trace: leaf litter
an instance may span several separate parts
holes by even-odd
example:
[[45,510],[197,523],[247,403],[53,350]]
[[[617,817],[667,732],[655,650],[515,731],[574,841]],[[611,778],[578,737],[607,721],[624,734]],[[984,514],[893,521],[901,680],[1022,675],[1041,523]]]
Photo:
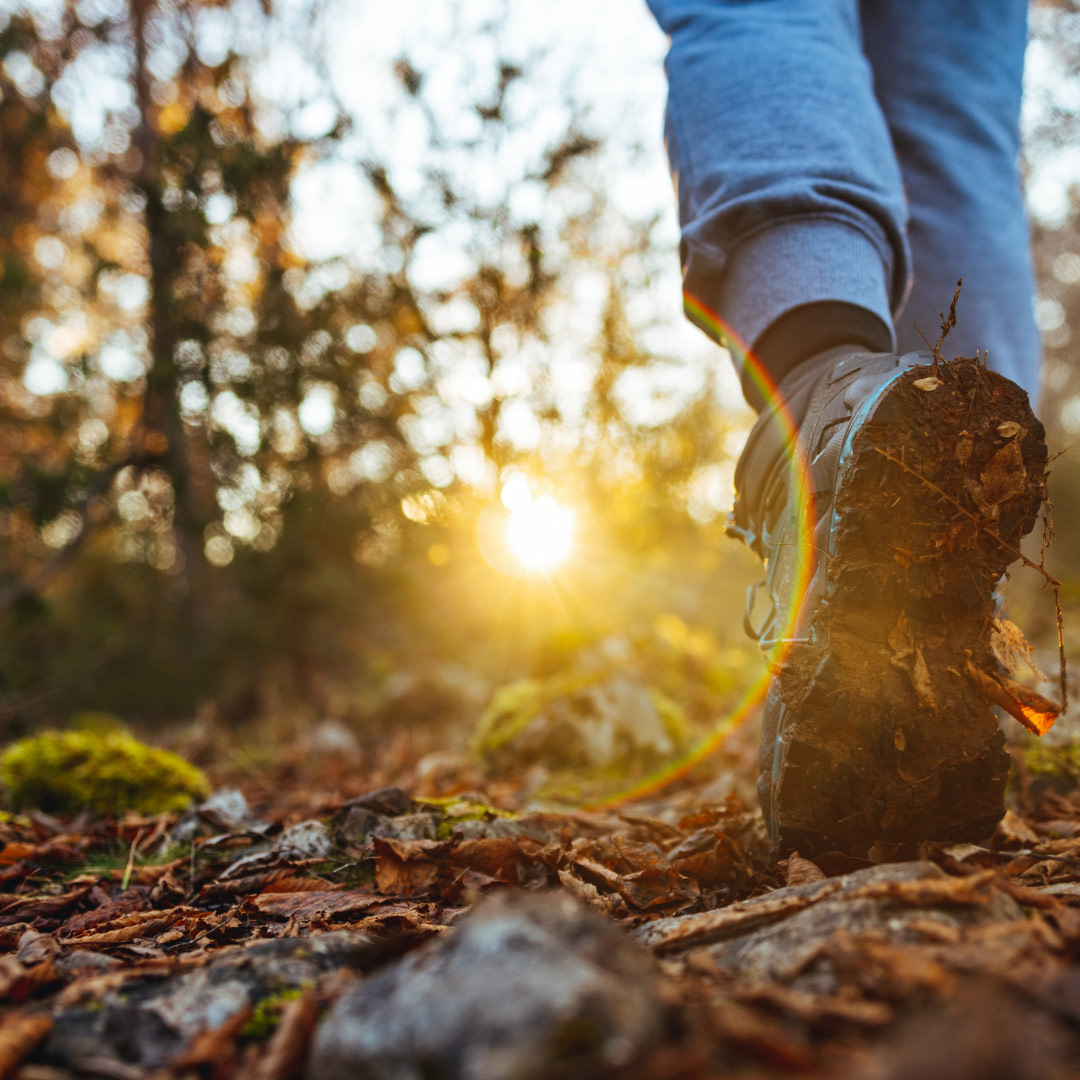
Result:
[[[15,817],[0,823],[0,1077],[255,1077],[406,1076],[426,1066],[447,1077],[521,1077],[910,1076],[924,1032],[934,1027],[955,1076],[986,1049],[967,1035],[972,1007],[1007,1018],[984,1035],[1022,1075],[1065,1076],[1080,1046],[1080,791],[1051,791],[1010,811],[994,836],[979,844],[878,845],[865,860],[835,852],[774,862],[758,814],[700,779],[641,804],[586,813],[522,810],[506,783],[500,808],[483,792],[425,802],[394,786],[339,801],[324,793],[320,818],[298,819],[291,794],[278,805],[254,788],[258,817],[233,797],[227,821],[219,814],[220,794],[194,814],[83,821],[77,830],[58,820]],[[1028,1029],[1042,1033],[1027,1062],[1016,1048]]]

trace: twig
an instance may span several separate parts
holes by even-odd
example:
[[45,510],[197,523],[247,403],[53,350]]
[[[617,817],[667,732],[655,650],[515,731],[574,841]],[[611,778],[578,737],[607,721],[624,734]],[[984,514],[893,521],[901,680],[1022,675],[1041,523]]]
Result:
[[131,845],[125,870],[122,878],[121,887],[121,892],[126,892],[129,887],[133,871],[137,847],[143,834],[143,829],[140,828],[137,833]]
[[879,447],[872,447],[875,451],[938,494],[991,538],[1029,567],[1037,571],[1052,586],[1058,632],[1061,712],[1065,713],[1067,706],[1067,678],[1062,609],[1060,601],[1061,582],[1050,574],[1043,565],[1034,562],[1015,546],[1007,542],[998,531],[984,524],[984,519],[971,512],[957,500],[900,459]]
[[1034,562],[1013,545],[1009,543],[995,530],[985,525],[984,519],[968,510],[957,500],[900,459],[879,447],[872,447],[875,451],[920,481],[947,501],[957,510],[976,524],[980,529],[1028,566],[1037,571],[1052,585],[1060,587],[1061,582],[1048,573],[1045,568]]
[[1067,856],[1049,853],[1044,853],[1028,849],[1020,849],[1012,851],[997,851],[993,853],[998,857],[1012,859],[1018,857],[1033,858],[1042,861],[1053,861],[1080,868],[1080,860]]
[[962,286],[962,278],[958,280],[955,292],[951,302],[949,312],[947,316],[940,312],[942,320],[941,325],[941,333],[937,342],[933,347],[933,367],[935,376],[940,376],[939,365],[944,362],[941,352],[941,348],[948,334],[956,325],[956,309]]

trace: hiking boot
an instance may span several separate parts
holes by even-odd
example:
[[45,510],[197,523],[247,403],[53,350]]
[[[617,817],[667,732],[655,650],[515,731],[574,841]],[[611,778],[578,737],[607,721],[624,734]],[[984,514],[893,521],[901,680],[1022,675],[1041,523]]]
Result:
[[876,354],[856,349],[834,349],[795,368],[751,433],[736,470],[736,500],[727,531],[747,542],[766,561],[766,578],[751,589],[746,628],[771,654],[773,677],[765,707],[760,754],[759,795],[769,833],[779,853],[839,850],[863,857],[874,841],[975,840],[988,836],[1002,815],[1009,760],[995,713],[985,697],[986,673],[998,670],[989,642],[995,616],[995,589],[1023,536],[1033,528],[1046,493],[1044,432],[1023,390],[972,358],[934,364],[931,353]]

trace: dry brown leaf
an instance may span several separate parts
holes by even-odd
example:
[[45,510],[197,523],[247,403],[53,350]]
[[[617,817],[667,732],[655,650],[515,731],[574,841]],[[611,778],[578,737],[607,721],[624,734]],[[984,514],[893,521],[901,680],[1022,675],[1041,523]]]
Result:
[[950,972],[934,957],[906,943],[900,946],[878,939],[872,934],[854,934],[841,929],[824,942],[819,956],[825,955],[837,969],[850,975],[863,989],[876,997],[885,996],[895,1001],[916,993],[929,992],[939,996],[952,989],[955,981]]
[[65,986],[51,999],[51,1004],[57,1009],[73,1007],[86,1002],[100,1002],[108,994],[136,978],[160,978],[175,974],[180,966],[187,964],[196,964],[200,962],[200,957],[196,954],[189,958],[147,959],[126,963],[120,970],[112,969],[99,974],[84,975]]
[[462,841],[451,854],[450,860],[454,865],[474,869],[506,883],[516,884],[520,881],[519,864],[532,862],[535,855],[541,848],[540,844],[527,838],[478,838]]
[[23,921],[32,922],[37,919],[61,918],[84,899],[91,890],[91,885],[85,885],[79,888],[58,896],[42,896],[38,895],[14,898],[8,903],[0,903],[0,911],[5,917],[5,921]]
[[22,859],[32,857],[37,849],[37,845],[23,842],[16,842],[12,841],[5,844],[0,853],[0,865],[11,865]]
[[62,950],[59,942],[51,934],[42,934],[32,929],[26,931],[19,939],[16,956],[23,965],[31,966],[55,957]]
[[376,883],[383,896],[418,896],[430,891],[440,874],[441,864],[435,857],[444,853],[448,845],[432,841],[414,841],[409,843],[377,838],[373,840],[376,865]]
[[574,867],[583,872],[588,876],[595,878],[605,886],[612,890],[617,891],[619,886],[619,874],[591,858],[578,858],[573,861]]
[[1027,668],[1041,681],[1049,680],[1036,663],[1031,647],[1019,626],[1007,618],[996,618],[992,621],[990,640],[991,648],[995,657],[1009,675],[1015,674],[1022,666]]
[[345,886],[331,884],[318,878],[293,876],[289,875],[274,879],[263,891],[278,893],[303,892],[332,892],[341,891]]
[[612,914],[614,903],[611,897],[601,894],[596,886],[577,877],[568,870],[560,869],[557,876],[565,889],[578,899],[595,908],[605,915]]
[[7,1016],[0,1023],[0,1080],[6,1080],[14,1075],[19,1066],[27,1056],[52,1030],[53,1022],[50,1016],[42,1013],[15,1013]]
[[21,1003],[39,989],[62,978],[53,959],[49,957],[31,966],[24,965],[13,955],[0,957],[0,1001]]
[[817,864],[800,856],[796,851],[787,859],[786,886],[802,885],[825,879],[826,875]]
[[908,675],[919,699],[931,710],[937,711],[938,707],[931,682],[928,668],[921,647],[915,645],[907,618],[902,613],[888,635],[888,644],[891,651],[890,663]]
[[730,1046],[784,1075],[798,1075],[810,1072],[816,1060],[812,1051],[794,1032],[790,1023],[782,1019],[789,1011],[784,1004],[774,1010],[771,1002],[764,1002],[768,1011],[743,1005],[733,1000],[724,1000],[709,1011],[710,1026],[725,1045]]
[[122,944],[141,938],[153,937],[171,926],[184,914],[183,909],[174,909],[166,912],[135,912],[116,919],[94,932],[75,937],[64,937],[63,942],[64,946],[77,945],[82,946],[98,944]]
[[969,657],[965,665],[965,672],[976,684],[990,701],[1004,709],[1030,731],[1038,736],[1045,734],[1054,724],[1061,712],[1060,705],[1000,674],[984,672],[976,668]]
[[671,865],[683,876],[694,879],[700,884],[710,887],[729,881],[736,875],[736,864],[731,851],[716,841],[714,833],[714,840],[711,847],[685,855],[671,858]]
[[628,904],[640,910],[666,906],[675,902],[696,899],[700,894],[700,888],[694,879],[681,876],[674,868],[668,867],[663,869],[652,868],[621,876],[617,887],[620,894]]
[[929,878],[906,881],[872,882],[848,894],[848,899],[852,901],[864,899],[891,899],[917,907],[932,907],[948,904],[970,905],[989,902],[999,878],[997,870],[990,869],[962,877]]
[[385,897],[374,895],[369,890],[349,890],[294,893],[284,893],[266,892],[254,897],[254,904],[260,912],[288,917],[311,914],[318,911],[344,919],[351,915],[364,915],[369,909],[386,903]]
[[690,943],[700,945],[746,933],[757,926],[776,921],[819,902],[833,895],[843,887],[840,881],[828,881],[810,895],[784,895],[757,900],[751,903],[738,902],[716,910],[674,919],[660,919],[639,930],[637,935],[642,945],[661,954],[686,949]]
[[1021,443],[1013,439],[995,453],[980,476],[981,483],[973,486],[971,492],[980,510],[992,520],[996,520],[1001,504],[1025,492],[1027,483],[1027,473],[1023,461]]
[[1004,843],[1015,843],[1025,845],[1038,843],[1040,838],[1027,824],[1024,820],[1011,810],[1007,809],[997,827],[997,835]]

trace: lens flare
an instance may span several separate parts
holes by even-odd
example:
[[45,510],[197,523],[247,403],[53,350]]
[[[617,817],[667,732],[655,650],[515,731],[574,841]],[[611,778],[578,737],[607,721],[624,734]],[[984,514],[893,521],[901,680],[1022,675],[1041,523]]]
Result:
[[566,559],[573,546],[575,515],[572,509],[561,506],[550,496],[545,495],[519,504],[512,510],[507,525],[506,538],[508,546],[525,569],[532,571],[552,570]]
[[[781,402],[775,416],[787,448],[793,484],[800,493],[794,540],[798,562],[784,624],[774,630],[766,668],[727,715],[719,720],[714,730],[687,754],[630,788],[592,804],[586,809],[601,809],[649,796],[688,776],[693,769],[715,753],[735,730],[752,717],[767,696],[771,674],[786,661],[799,635],[799,624],[805,613],[797,599],[804,596],[813,574],[817,558],[814,536],[815,508],[806,450],[799,438],[798,426],[786,405]],[[766,401],[775,401],[778,386],[755,354],[730,326],[698,298],[684,291],[684,309],[688,318],[731,353],[737,369],[744,372]]]

